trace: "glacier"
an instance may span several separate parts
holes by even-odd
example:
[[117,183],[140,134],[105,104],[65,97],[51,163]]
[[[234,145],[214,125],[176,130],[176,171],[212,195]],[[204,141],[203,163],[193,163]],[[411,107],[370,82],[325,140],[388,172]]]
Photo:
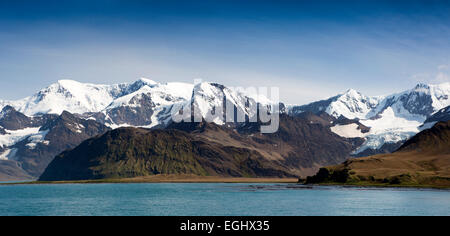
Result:
[[[223,102],[225,96],[240,114],[253,118],[256,114],[249,108],[259,103],[269,106],[276,104],[266,97],[210,82],[192,83],[171,82],[167,83],[159,83],[150,79],[142,78],[133,82],[108,85],[100,84],[82,83],[71,80],[60,80],[29,97],[14,101],[0,100],[0,110],[7,105],[28,116],[39,116],[45,114],[60,114],[64,111],[80,115],[83,119],[99,121],[112,128],[128,126],[135,126],[149,128],[168,125],[171,121],[171,113],[192,105],[200,117],[206,117],[213,108]],[[333,132],[341,136],[349,138],[362,138],[366,140],[362,146],[355,150],[354,155],[369,149],[378,149],[386,143],[394,143],[404,141],[430,125],[424,122],[437,112],[450,106],[450,82],[435,85],[419,84],[412,89],[386,96],[366,96],[356,90],[350,89],[343,93],[328,99],[301,106],[289,105],[286,112],[293,115],[308,111],[315,113],[325,112],[336,118],[344,117],[348,119],[357,121],[371,129],[368,133],[362,133],[355,124],[335,125],[330,127]],[[7,134],[0,135],[0,146],[9,152],[3,151],[2,157],[11,156],[12,150],[6,148],[28,137],[31,141],[28,146],[31,150],[46,132],[35,127],[16,131],[7,131]],[[128,117],[120,117],[125,112],[137,116],[150,116],[135,122]],[[213,122],[223,126],[222,119],[214,119]]]

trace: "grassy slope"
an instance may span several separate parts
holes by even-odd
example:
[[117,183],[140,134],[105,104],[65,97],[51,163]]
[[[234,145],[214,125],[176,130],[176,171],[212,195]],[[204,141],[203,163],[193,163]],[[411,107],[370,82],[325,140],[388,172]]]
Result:
[[350,160],[342,164],[321,169],[317,175],[307,180],[308,183],[337,184],[362,185],[393,186],[412,186],[416,187],[420,186],[431,187],[450,187],[450,154],[438,155],[425,155],[415,152],[402,152],[388,155],[381,155],[365,158],[361,158]]
[[437,187],[450,188],[450,122],[442,122],[437,124],[431,129],[423,131],[414,137],[395,153],[379,155],[363,158],[351,159],[339,165],[322,168],[316,175],[308,178],[305,183],[338,184],[363,185],[394,186],[416,186]]
[[189,174],[203,176],[248,177],[264,176],[269,177],[294,177],[293,175],[260,157],[257,153],[247,149],[228,147],[213,143],[207,143],[193,139],[190,134],[175,130],[157,130],[151,131],[143,129],[123,128],[109,132],[101,137],[88,140],[73,150],[63,153],[55,158],[41,177],[41,181],[68,180],[84,180],[129,178],[162,174]]

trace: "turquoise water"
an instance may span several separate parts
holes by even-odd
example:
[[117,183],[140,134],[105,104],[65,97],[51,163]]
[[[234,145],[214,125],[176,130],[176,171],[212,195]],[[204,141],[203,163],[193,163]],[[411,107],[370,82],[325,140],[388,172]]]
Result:
[[437,190],[379,188],[333,187],[308,187],[290,184],[202,184],[73,184],[51,185],[10,185],[0,186],[0,215],[170,215],[181,216],[214,215],[320,215],[450,215],[450,191]]

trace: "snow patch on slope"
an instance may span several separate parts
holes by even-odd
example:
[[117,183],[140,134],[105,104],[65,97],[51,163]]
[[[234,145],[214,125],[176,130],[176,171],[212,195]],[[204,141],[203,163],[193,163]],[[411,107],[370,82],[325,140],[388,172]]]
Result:
[[7,147],[13,145],[18,142],[23,140],[34,134],[38,134],[39,132],[40,127],[35,128],[27,128],[20,130],[15,130],[13,131],[9,130],[4,130],[8,133],[0,136],[0,146],[3,147]]
[[48,134],[49,130],[43,130],[45,131],[40,131],[37,133],[30,135],[27,140],[29,143],[25,145],[31,149],[34,149],[38,143],[42,143],[46,145],[50,144],[49,143],[48,141],[44,140],[46,135]]
[[349,138],[362,138],[366,136],[366,134],[362,133],[360,129],[358,129],[358,124],[354,123],[346,125],[338,125],[331,127],[331,131],[342,137]]
[[[395,143],[407,140],[411,137],[424,129],[433,125],[432,123],[423,125],[427,118],[444,108],[450,106],[450,82],[437,85],[418,84],[415,88],[388,96],[380,97],[369,97],[362,95],[354,90],[350,90],[343,94],[326,101],[318,102],[327,106],[325,112],[337,118],[342,115],[349,119],[359,119],[360,123],[371,128],[369,133],[365,135],[366,141],[355,153],[356,154],[368,149],[378,149],[386,143]],[[339,136],[347,137],[354,136],[357,134],[349,134],[354,130],[350,127],[335,127],[334,129]]]
[[15,148],[11,149],[7,149],[2,153],[0,155],[0,160],[13,160],[16,155],[17,151],[17,149]]

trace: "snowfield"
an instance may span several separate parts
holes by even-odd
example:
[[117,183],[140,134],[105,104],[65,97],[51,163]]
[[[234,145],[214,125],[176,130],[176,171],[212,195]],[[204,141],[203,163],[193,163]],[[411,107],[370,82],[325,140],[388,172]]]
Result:
[[4,130],[8,133],[4,135],[0,135],[0,146],[5,148],[25,139],[33,135],[39,134],[39,127],[36,128],[27,128],[20,130],[11,131],[9,130]]
[[[275,103],[264,96],[260,96],[250,91],[243,91],[212,83],[205,82],[196,84],[182,83],[159,83],[149,79],[142,78],[134,82],[109,85],[99,85],[79,82],[71,80],[61,80],[29,97],[15,101],[0,100],[0,110],[8,104],[28,116],[44,114],[60,114],[65,110],[71,113],[85,114],[90,113],[98,113],[103,115],[107,126],[113,128],[132,126],[128,120],[122,120],[120,124],[113,123],[109,112],[117,108],[127,107],[129,111],[137,114],[143,103],[144,98],[150,101],[153,113],[149,119],[149,125],[141,126],[147,128],[168,124],[171,120],[171,112],[178,111],[184,107],[193,105],[199,115],[203,118],[209,116],[213,107],[221,104],[225,97],[235,106],[240,113],[252,117],[256,115],[247,106],[253,106],[258,101],[265,105],[271,105]],[[424,124],[425,120],[438,111],[450,106],[450,82],[437,85],[431,85],[419,84],[413,89],[387,96],[369,97],[351,89],[342,94],[317,103],[309,108],[315,111],[324,111],[337,118],[343,116],[349,119],[357,119],[362,124],[370,128],[369,133],[362,133],[355,124],[331,126],[333,132],[343,137],[350,138],[365,138],[365,143],[355,151],[355,155],[368,149],[378,149],[386,143],[393,143],[404,141],[424,129],[431,127],[434,122]],[[29,138],[28,148],[32,149],[36,147],[37,143],[45,143],[44,139],[47,131],[39,131],[39,128],[28,128],[23,130],[9,131],[4,135],[0,135],[0,146],[6,150],[0,157],[4,159],[13,156],[14,152],[9,147],[22,140]],[[86,119],[100,121],[101,116],[95,116],[87,115]],[[212,121],[220,125],[225,123],[217,117]],[[75,132],[82,132],[83,127],[74,127]],[[306,111],[302,108],[294,113]]]
[[360,129],[358,129],[358,125],[355,123],[351,123],[353,124],[343,125],[338,125],[331,127],[331,131],[342,137],[349,138],[362,138],[367,136],[366,134],[362,133]]
[[0,147],[5,149],[3,153],[0,153],[0,159],[5,160],[10,160],[14,158],[17,151],[17,148],[9,148],[19,142],[28,139],[28,143],[26,146],[31,149],[34,149],[38,143],[43,143],[47,145],[50,143],[44,140],[46,135],[47,135],[48,131],[39,131],[39,127],[35,128],[27,128],[20,130],[10,131],[12,130],[4,130],[8,133],[4,135],[0,135]]
[[359,119],[360,123],[370,128],[370,132],[364,135],[358,134],[357,130],[352,126],[335,126],[331,128],[333,132],[343,137],[361,137],[366,139],[365,143],[354,152],[355,155],[369,149],[378,149],[387,143],[397,143],[408,139],[424,129],[432,127],[432,123],[423,125],[427,118],[444,108],[450,106],[450,82],[437,85],[431,85],[419,84],[414,89],[391,95],[382,97],[369,97],[362,95],[354,90],[350,90],[340,96],[327,107],[326,112],[331,115],[337,118],[341,116],[351,119]]

